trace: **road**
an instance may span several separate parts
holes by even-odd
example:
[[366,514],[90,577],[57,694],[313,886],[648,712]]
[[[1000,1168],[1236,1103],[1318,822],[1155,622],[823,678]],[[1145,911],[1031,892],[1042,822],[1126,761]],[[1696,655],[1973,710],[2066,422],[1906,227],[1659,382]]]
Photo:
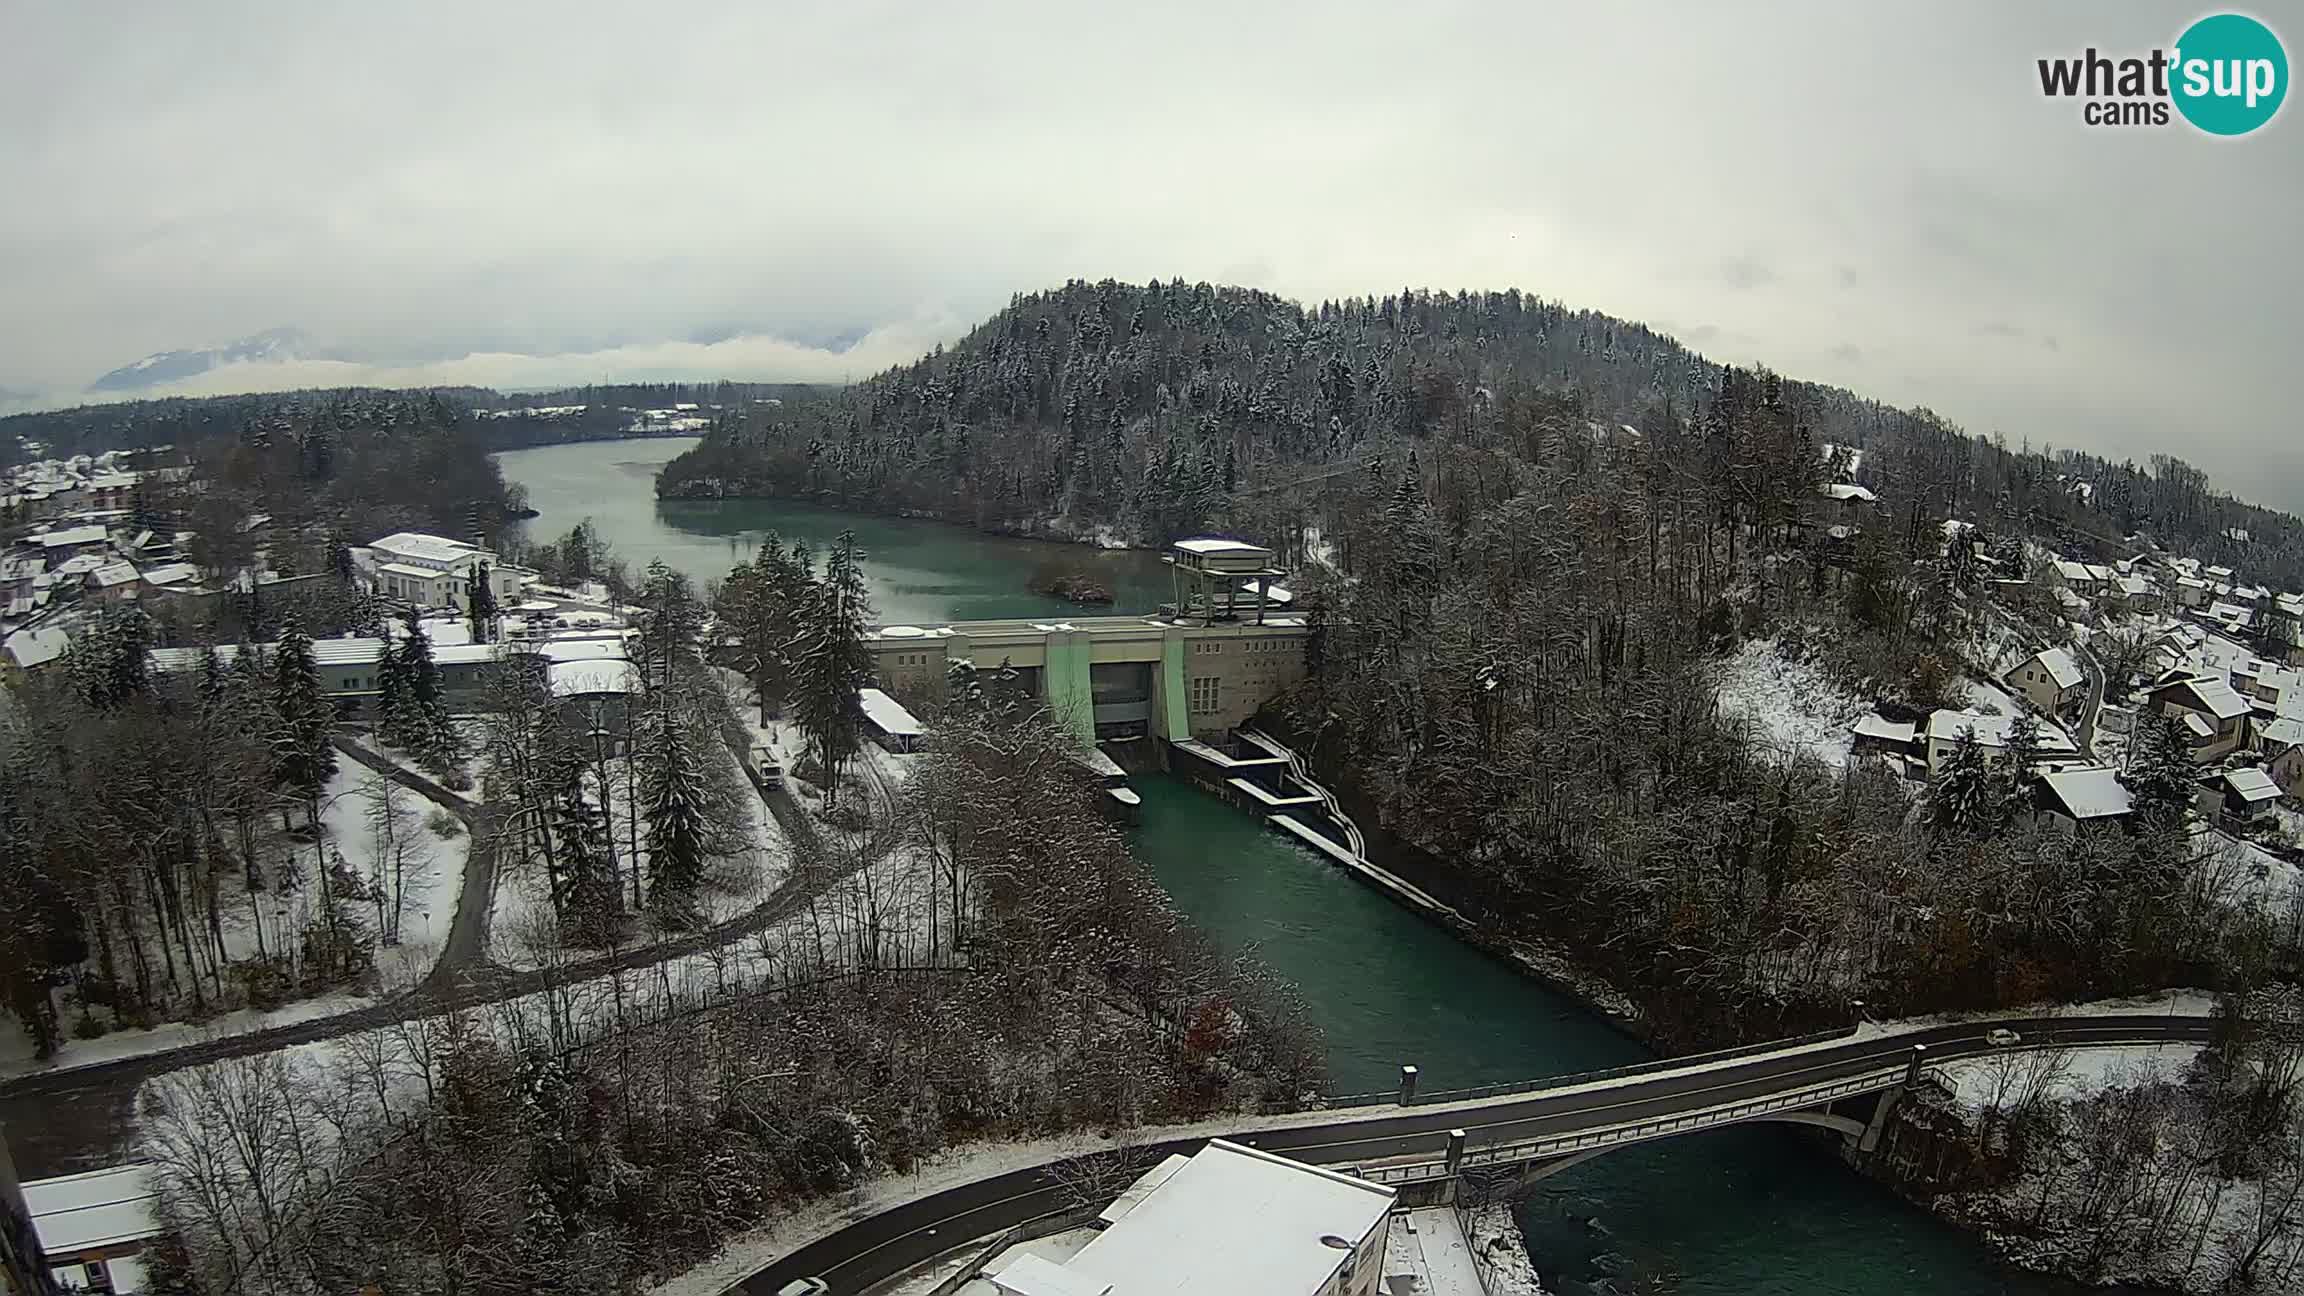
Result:
[[[2017,1030],[2025,1047],[2146,1042],[2204,1042],[2214,1027],[2210,1018],[2132,1015],[1984,1020],[1751,1056],[1675,1071],[1432,1108],[1358,1108],[1331,1121],[1261,1129],[1248,1126],[1226,1137],[1316,1164],[1360,1164],[1393,1157],[1437,1154],[1449,1129],[1466,1129],[1473,1152],[1482,1147],[1663,1117],[1789,1092],[1894,1066],[1908,1058],[1915,1043],[1926,1044],[1932,1062],[1999,1051],[1985,1039],[1987,1030]],[[850,1296],[967,1242],[1072,1206],[1043,1166],[988,1176],[857,1221],[794,1251],[750,1275],[735,1290],[767,1296],[798,1277],[822,1276],[836,1296]],[[1150,1153],[1190,1152],[1205,1140],[1199,1137],[1143,1144]]]
[[[30,1073],[0,1083],[0,1115],[19,1174],[26,1178],[46,1177],[114,1162],[133,1131],[133,1097],[146,1080],[184,1067],[255,1054],[507,999],[615,971],[633,969],[735,942],[802,910],[811,897],[838,883],[846,875],[838,869],[806,866],[809,860],[826,860],[805,811],[784,791],[762,796],[793,846],[794,868],[758,906],[729,922],[650,945],[552,967],[516,972],[486,963],[483,956],[488,893],[475,894],[468,878],[450,940],[464,936],[463,954],[448,975],[437,968],[413,990],[351,1012],[90,1065]],[[471,859],[492,858],[493,812],[477,807],[466,817],[474,833]]]

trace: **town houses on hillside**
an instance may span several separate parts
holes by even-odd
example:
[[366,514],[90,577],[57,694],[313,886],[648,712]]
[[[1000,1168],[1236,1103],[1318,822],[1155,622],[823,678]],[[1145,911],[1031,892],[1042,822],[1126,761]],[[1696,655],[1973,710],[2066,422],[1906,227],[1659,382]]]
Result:
[[[195,534],[140,525],[136,509],[81,509],[15,528],[0,547],[0,684],[15,684],[60,662],[69,650],[73,634],[109,605],[175,599],[202,599],[328,576],[289,576],[273,569],[265,542],[271,520],[260,515],[246,520],[241,533],[255,541],[248,566],[225,572],[204,571],[184,557],[193,550]],[[466,541],[415,532],[398,532],[349,550],[353,580],[389,609],[469,616],[475,583],[484,583],[499,613],[518,604],[536,573],[498,560],[490,550]],[[600,599],[583,604],[574,614],[591,622],[608,614]],[[527,633],[527,618],[515,615],[507,629]]]

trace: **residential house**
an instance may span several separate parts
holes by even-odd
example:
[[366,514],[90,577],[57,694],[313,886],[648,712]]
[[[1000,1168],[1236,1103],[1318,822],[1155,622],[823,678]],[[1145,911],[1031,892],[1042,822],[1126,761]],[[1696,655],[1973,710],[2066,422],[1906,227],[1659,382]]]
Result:
[[2068,588],[2081,595],[2091,597],[2100,593],[2117,579],[2117,574],[2110,567],[2060,559],[2052,563],[2056,573]]
[[2236,824],[2251,823],[2269,816],[2281,793],[2273,778],[2262,768],[2243,768],[2223,772],[2203,778],[2197,806],[2204,815],[2217,816]]
[[2257,733],[2257,748],[2266,763],[2264,767],[2284,795],[2295,797],[2304,796],[2304,789],[2299,789],[2299,781],[2304,779],[2304,719],[2284,716],[2259,725]]
[[21,1183],[21,1194],[51,1280],[61,1291],[129,1296],[149,1290],[144,1254],[164,1235],[157,1213],[157,1194],[148,1165],[140,1163]]
[[[2004,715],[1984,715],[1973,712],[1940,709],[1930,714],[1927,727],[1927,765],[1930,778],[1939,773],[1962,733],[1971,733],[1988,760],[1997,761],[2005,758],[2009,732],[2016,717]],[[2044,721],[2039,726],[2037,749],[2041,758],[2068,758],[2078,753],[2077,744],[2056,724]]]
[[2158,590],[2148,578],[2138,575],[2120,575],[2105,592],[2105,601],[2110,605],[2132,612],[2156,611],[2162,603]]
[[0,683],[12,687],[20,685],[32,674],[59,661],[70,648],[68,632],[59,626],[20,629],[0,642]]
[[1298,1163],[1267,1152],[1216,1138],[1189,1157],[1172,1154],[1133,1184],[1096,1218],[1103,1227],[1082,1249],[1060,1264],[1028,1251],[1016,1251],[985,1277],[1004,1296],[1171,1296],[1176,1293],[1237,1293],[1258,1296],[1376,1296],[1387,1289],[1384,1274],[1394,1189],[1349,1175]]
[[85,578],[85,588],[92,596],[107,602],[131,602],[137,597],[139,573],[133,564],[125,561],[112,561],[101,564]]
[[2069,834],[2083,825],[2105,825],[2123,822],[2132,812],[2131,795],[2111,768],[2091,765],[2054,769],[2038,776],[2038,813],[2050,824]]
[[2180,607],[2187,609],[2203,609],[2210,603],[2212,595],[2211,584],[2198,576],[2178,576],[2175,585],[2176,601]]
[[107,540],[107,529],[100,525],[84,525],[73,527],[52,529],[29,538],[52,561],[77,553],[91,551],[101,551]]
[[1868,488],[1850,483],[1836,482],[1821,486],[1813,506],[1816,520],[1823,523],[1858,524],[1867,517],[1878,500],[1877,495]]
[[2225,681],[2193,674],[2170,679],[2165,677],[2148,694],[2152,708],[2176,720],[2185,729],[2196,762],[2211,763],[2237,749],[2245,739],[2251,704]]
[[2051,647],[2037,652],[2005,673],[2004,682],[2021,693],[2036,709],[2048,715],[2061,716],[2085,700],[2087,689],[2085,675],[2070,651],[2062,647]]
[[1852,750],[1857,753],[1877,754],[1897,758],[1920,758],[1925,750],[1919,740],[1918,726],[1912,723],[1893,721],[1873,711],[1859,719],[1852,727]]

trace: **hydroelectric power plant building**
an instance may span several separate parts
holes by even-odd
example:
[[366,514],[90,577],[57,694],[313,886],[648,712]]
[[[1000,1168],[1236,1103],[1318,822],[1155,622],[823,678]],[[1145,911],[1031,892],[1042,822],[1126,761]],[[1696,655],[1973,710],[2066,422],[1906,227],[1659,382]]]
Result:
[[1177,541],[1164,557],[1173,574],[1173,600],[1150,615],[978,621],[931,627],[892,624],[876,628],[869,640],[881,686],[900,698],[931,699],[943,697],[952,663],[965,660],[981,672],[1010,671],[1068,727],[1090,742],[1150,738],[1172,741],[1221,739],[1305,674],[1306,621],[1289,610],[1272,550],[1228,538]]

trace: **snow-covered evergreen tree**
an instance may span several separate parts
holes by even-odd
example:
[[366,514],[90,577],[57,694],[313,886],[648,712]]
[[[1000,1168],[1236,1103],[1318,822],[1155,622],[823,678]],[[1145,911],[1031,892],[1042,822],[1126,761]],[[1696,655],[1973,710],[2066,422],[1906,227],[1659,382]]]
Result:
[[862,719],[858,691],[870,681],[871,662],[862,642],[867,618],[870,614],[869,598],[852,532],[842,532],[827,558],[825,570],[802,611],[802,645],[798,660],[797,717],[824,779],[827,803],[837,802],[840,770],[860,742]]
[[271,742],[275,786],[282,792],[305,802],[313,826],[317,828],[317,803],[322,789],[336,768],[336,755],[328,737],[335,715],[321,689],[311,640],[296,619],[286,621],[272,659],[272,695],[277,722]]
[[1999,823],[2002,800],[1998,778],[1978,741],[1973,726],[1961,729],[1948,756],[1929,788],[1930,818],[1941,831],[1985,835]]
[[2195,769],[2185,731],[2173,717],[2161,713],[2140,718],[2128,767],[2122,778],[2130,793],[2132,809],[2139,822],[2154,828],[2180,825],[2192,803]]

